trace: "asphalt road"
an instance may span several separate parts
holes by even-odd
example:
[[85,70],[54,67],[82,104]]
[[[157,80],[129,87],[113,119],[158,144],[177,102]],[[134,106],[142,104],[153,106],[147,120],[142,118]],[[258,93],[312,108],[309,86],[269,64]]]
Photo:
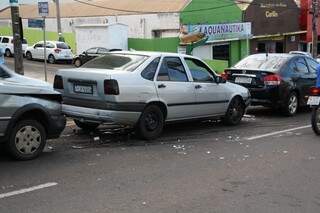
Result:
[[0,155],[0,213],[26,213],[54,213],[58,212],[75,213],[83,212],[124,213],[178,213],[193,212],[197,213],[230,212],[248,213],[291,212],[320,212],[320,193],[319,189],[320,171],[320,138],[314,135],[309,125],[310,115],[309,110],[304,110],[294,117],[289,118],[265,108],[251,108],[239,126],[233,127],[225,126],[220,122],[213,121],[176,124],[167,126],[161,138],[148,142],[137,139],[134,135],[116,127],[103,126],[97,132],[85,133],[76,128],[72,122],[68,122],[68,126],[60,139],[49,141],[45,152],[36,160],[24,162],[11,161],[3,151]]

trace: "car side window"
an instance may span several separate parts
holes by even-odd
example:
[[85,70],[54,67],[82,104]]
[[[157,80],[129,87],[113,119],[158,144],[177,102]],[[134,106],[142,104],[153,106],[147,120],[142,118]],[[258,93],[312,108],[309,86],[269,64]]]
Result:
[[145,79],[152,81],[153,81],[155,74],[157,70],[158,65],[160,61],[160,57],[159,57],[155,59],[142,71],[141,76]]
[[297,71],[302,74],[304,74],[309,73],[308,68],[304,59],[300,57],[294,62],[296,63]]
[[204,63],[199,60],[190,58],[185,58],[186,63],[190,71],[194,81],[197,82],[212,82],[215,80],[211,71]]
[[43,43],[38,43],[37,45],[36,43],[34,47],[37,48],[42,48],[43,47]]
[[55,48],[55,45],[51,43],[46,43],[46,48]]
[[310,69],[309,69],[311,73],[316,74],[317,73],[317,69],[318,63],[312,59],[310,58],[306,58],[308,64]]
[[183,82],[187,82],[188,80],[187,74],[181,61],[180,58],[176,57],[164,57],[158,75],[157,80],[160,81],[170,81]]
[[7,38],[3,37],[2,42],[3,43],[9,43],[9,38]]
[[88,54],[96,54],[97,52],[97,48],[92,48],[90,49],[89,49],[85,52]]
[[109,52],[109,50],[104,48],[99,48],[97,52],[99,54],[105,54]]

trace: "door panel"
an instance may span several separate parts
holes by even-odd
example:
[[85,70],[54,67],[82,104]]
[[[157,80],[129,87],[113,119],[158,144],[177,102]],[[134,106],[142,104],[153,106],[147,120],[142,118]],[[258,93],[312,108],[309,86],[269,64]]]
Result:
[[194,87],[193,83],[189,81],[183,65],[179,57],[164,57],[161,64],[157,77],[155,84],[159,98],[167,103],[168,109],[168,113],[167,120],[183,119],[187,118],[191,118],[195,116],[195,111],[198,110],[195,105],[195,100]]

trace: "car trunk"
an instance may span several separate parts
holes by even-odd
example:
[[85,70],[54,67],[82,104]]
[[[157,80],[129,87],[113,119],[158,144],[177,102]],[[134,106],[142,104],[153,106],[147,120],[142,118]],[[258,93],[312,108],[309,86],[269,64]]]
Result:
[[230,69],[226,69],[225,72],[225,78],[230,82],[238,84],[250,89],[250,88],[254,89],[255,88],[260,89],[258,88],[263,88],[266,86],[265,82],[265,78],[268,76],[272,76],[276,74],[275,72],[259,70],[252,70],[236,69],[232,68]]
[[[55,88],[62,93],[63,97],[63,103],[65,104],[86,107],[94,108],[102,105],[106,106],[106,102],[114,102],[117,95],[106,94],[105,88],[107,83],[111,81],[111,73],[115,71],[111,70],[82,68],[77,69],[69,69],[59,70],[59,71],[55,79]],[[57,89],[57,76],[61,76],[63,84],[63,89]]]

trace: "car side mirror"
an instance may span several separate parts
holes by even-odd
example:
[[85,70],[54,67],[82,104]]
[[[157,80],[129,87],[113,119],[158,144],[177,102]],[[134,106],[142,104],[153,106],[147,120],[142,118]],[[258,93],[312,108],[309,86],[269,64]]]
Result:
[[222,83],[226,83],[226,80],[220,76],[217,76],[216,79],[216,83],[219,83],[217,84]]

